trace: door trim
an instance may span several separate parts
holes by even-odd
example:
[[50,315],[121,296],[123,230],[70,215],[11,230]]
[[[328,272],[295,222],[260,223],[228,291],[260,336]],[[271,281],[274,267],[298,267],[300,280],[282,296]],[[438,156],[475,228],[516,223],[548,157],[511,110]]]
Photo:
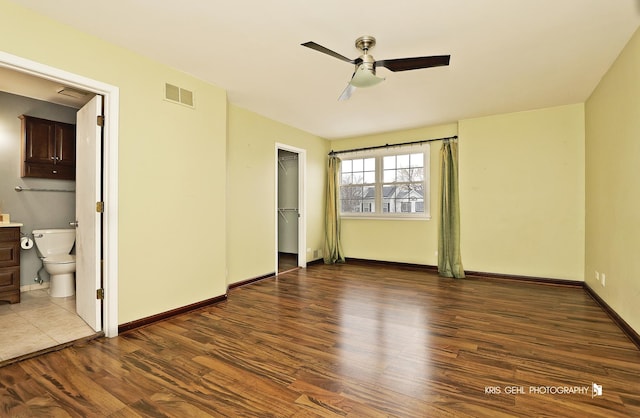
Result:
[[279,274],[278,269],[278,206],[278,151],[283,150],[296,153],[298,154],[298,211],[299,215],[298,234],[298,266],[303,268],[307,267],[306,244],[307,219],[306,214],[306,150],[281,143],[275,143],[275,155],[274,159],[275,171],[275,199],[274,208],[275,230],[275,270],[277,276]]
[[0,66],[6,68],[38,77],[62,83],[70,87],[74,87],[100,95],[104,97],[104,107],[105,121],[103,133],[104,143],[103,166],[103,199],[105,206],[103,217],[103,282],[104,290],[103,313],[103,327],[106,337],[115,337],[118,333],[118,184],[118,144],[119,110],[119,88],[99,81],[0,51]]

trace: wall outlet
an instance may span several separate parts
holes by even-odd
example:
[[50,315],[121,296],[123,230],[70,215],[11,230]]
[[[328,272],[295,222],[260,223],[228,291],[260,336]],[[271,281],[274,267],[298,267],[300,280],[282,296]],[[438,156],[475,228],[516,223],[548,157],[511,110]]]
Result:
[[601,276],[601,281],[602,287],[605,287],[605,279],[606,277],[604,273],[602,273]]
[[595,276],[596,280],[600,281],[598,280],[600,280],[600,275],[598,271],[595,271]]

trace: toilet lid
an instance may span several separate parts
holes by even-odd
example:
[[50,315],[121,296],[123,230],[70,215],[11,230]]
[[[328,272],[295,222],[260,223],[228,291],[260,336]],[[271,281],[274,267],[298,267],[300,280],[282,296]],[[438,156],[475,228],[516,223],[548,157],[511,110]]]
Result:
[[65,255],[54,255],[44,258],[43,262],[46,263],[66,264],[71,263],[75,263],[76,260],[75,255],[67,254]]

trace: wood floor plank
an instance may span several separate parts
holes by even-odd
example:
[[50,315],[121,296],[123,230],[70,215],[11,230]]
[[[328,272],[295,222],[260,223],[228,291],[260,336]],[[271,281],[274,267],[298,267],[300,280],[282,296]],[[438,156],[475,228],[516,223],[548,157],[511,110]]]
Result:
[[4,410],[2,416],[13,417],[41,417],[64,418],[78,416],[69,412],[55,400],[49,396],[41,396],[37,397],[33,397],[26,402],[17,406],[10,408]]
[[310,406],[315,410],[320,410],[331,415],[379,418],[386,417],[386,415],[375,409],[337,393],[320,388],[302,379],[296,379],[289,387],[297,392],[301,393],[300,397],[296,400],[296,404],[304,404]]
[[[503,417],[522,416],[613,417],[640,416],[640,352],[583,289],[504,280],[476,279],[458,280],[439,278],[432,272],[390,266],[351,263],[331,266],[316,265],[232,289],[226,301],[134,330],[111,339],[101,338],[0,368],[0,416],[121,417],[177,416],[228,417]],[[593,383],[602,386],[602,397],[593,394]]]
[[189,400],[170,392],[159,392],[153,394],[146,399],[142,399],[135,403],[131,407],[138,415],[143,416],[174,417],[210,417],[213,411],[209,410],[204,410],[195,405]]
[[37,382],[42,386],[43,392],[48,394],[66,411],[73,415],[82,416],[92,416],[107,415],[120,409],[125,405],[94,381],[95,375],[73,367],[73,362],[68,358],[74,355],[72,350],[63,350],[39,357],[21,364],[25,371],[32,376],[38,376]]

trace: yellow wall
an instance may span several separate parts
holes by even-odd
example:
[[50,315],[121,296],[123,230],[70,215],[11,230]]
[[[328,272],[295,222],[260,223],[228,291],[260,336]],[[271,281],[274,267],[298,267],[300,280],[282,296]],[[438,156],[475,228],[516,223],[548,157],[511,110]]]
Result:
[[276,179],[276,144],[283,144],[306,151],[307,163],[306,182],[307,248],[312,250],[306,254],[307,262],[314,260],[313,252],[323,248],[324,238],[324,193],[326,162],[329,142],[321,138],[266,118],[233,105],[229,105],[228,125],[229,129],[227,157],[227,220],[228,284],[235,283],[272,273],[276,270],[275,260],[276,250],[275,215]]
[[582,104],[464,120],[459,122],[460,147],[460,187],[462,258],[465,270],[583,281],[584,249],[584,108]]
[[[584,248],[584,111],[582,104],[465,120],[453,124],[331,141],[332,150],[339,150],[459,135],[462,256],[465,269],[472,271],[575,280],[583,280]],[[436,265],[439,186],[439,159],[440,142],[431,143],[431,220],[386,220],[342,219],[342,242],[346,257]]]
[[[634,328],[640,331],[640,262],[637,254],[640,243],[640,198],[637,192],[637,168],[640,162],[640,120],[637,116],[640,103],[640,35],[635,35],[585,106],[581,104],[466,120],[450,124],[340,140],[331,142],[227,104],[224,90],[48,19],[5,0],[0,0],[0,50],[120,87],[119,176],[119,323],[124,323],[224,294],[228,285],[275,271],[275,142],[307,150],[307,232],[308,262],[315,249],[322,249],[326,152],[331,148],[337,150],[454,135],[460,135],[460,181],[462,216],[462,257],[466,270],[578,280],[584,279]],[[343,246],[348,257],[436,265],[437,234],[438,158],[439,142],[431,146],[431,221],[343,220]],[[186,108],[161,100],[164,81],[195,91],[196,110]],[[595,281],[594,270],[607,274],[606,288]]]
[[[633,37],[586,103],[586,252],[585,275],[587,284],[630,325],[640,334],[640,190],[639,186],[640,146],[640,30]],[[606,275],[605,286],[595,278],[595,270]]]
[[[431,179],[430,183],[431,197],[430,206],[431,220],[387,220],[345,219],[341,221],[342,232],[341,236],[343,247],[346,257],[407,263],[433,265],[437,264],[437,247],[438,207],[439,159],[440,142],[433,142],[430,147],[431,155],[430,163],[431,167]],[[448,124],[439,126],[429,127],[365,136],[342,139],[331,142],[331,148],[336,151],[364,147],[398,143],[453,136],[457,134],[457,124]]]
[[[38,15],[4,0],[0,0],[0,50],[54,67],[119,87],[120,91],[119,169],[119,323],[124,323],[224,294],[226,290],[225,271],[225,206],[224,202],[226,167],[226,93],[219,88]],[[164,101],[162,97],[164,81],[195,91],[196,110]]]

